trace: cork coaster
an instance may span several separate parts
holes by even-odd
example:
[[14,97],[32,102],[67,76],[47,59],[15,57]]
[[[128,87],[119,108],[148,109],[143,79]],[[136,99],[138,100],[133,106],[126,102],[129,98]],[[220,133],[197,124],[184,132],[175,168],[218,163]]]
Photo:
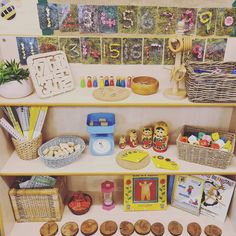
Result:
[[55,236],[57,234],[58,230],[58,226],[56,222],[52,221],[45,223],[40,229],[40,235],[43,236]]
[[168,226],[168,229],[171,235],[176,236],[178,236],[182,234],[183,230],[183,226],[179,223],[176,221],[171,221]]
[[111,102],[120,101],[125,99],[129,97],[130,93],[130,91],[128,89],[119,87],[105,87],[103,88],[99,88],[95,90],[94,89],[93,95],[95,99],[102,101]]
[[115,234],[117,230],[118,226],[117,228],[117,224],[113,221],[105,221],[100,227],[100,231],[102,235],[106,236],[110,236]]
[[151,229],[151,233],[152,231],[153,235],[157,236],[161,236],[163,235],[165,231],[164,226],[162,223],[158,222],[157,222],[153,224],[152,223]]
[[193,223],[188,224],[187,228],[187,232],[188,232],[190,236],[200,236],[202,232],[201,226],[197,223],[195,222],[191,222]]
[[[144,159],[137,163],[128,161],[127,160],[123,160],[123,154],[129,151],[130,149],[127,149],[128,150],[124,150],[119,153],[118,154],[116,158],[117,164],[122,167],[126,169],[133,170],[137,170],[145,168],[150,162],[151,158],[147,155],[148,156],[144,158]],[[135,149],[131,149],[131,150],[131,151],[135,151]]]
[[98,229],[98,225],[96,221],[92,219],[89,219],[85,221],[81,224],[81,233],[85,235],[85,236],[89,236],[94,234],[96,233]]
[[126,221],[122,221],[120,224],[120,232],[122,236],[129,236],[133,234],[134,230],[134,225],[130,222]]
[[204,231],[207,236],[220,236],[222,235],[222,231],[218,226],[214,225],[209,225],[205,227]]
[[140,220],[139,220],[135,223],[134,227],[136,232],[141,235],[145,235],[149,233],[151,229],[151,226],[149,222],[143,219]]
[[76,236],[79,230],[78,224],[74,222],[68,222],[66,223],[62,226],[61,231],[62,236]]

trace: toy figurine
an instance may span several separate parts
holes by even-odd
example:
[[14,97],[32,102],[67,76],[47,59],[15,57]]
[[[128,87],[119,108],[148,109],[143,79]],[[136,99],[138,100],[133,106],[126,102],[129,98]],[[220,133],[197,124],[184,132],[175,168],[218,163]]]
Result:
[[138,144],[138,139],[136,130],[133,129],[129,131],[129,138],[128,142],[130,147],[136,147]]
[[168,144],[168,127],[166,123],[162,121],[161,121],[157,123],[154,128],[153,141],[153,147],[154,151],[159,152],[165,152],[167,150]]
[[141,143],[143,148],[146,149],[150,148],[152,146],[153,132],[151,127],[144,127],[142,131]]
[[126,146],[126,138],[123,134],[121,137],[120,135],[119,144],[120,149],[124,149]]

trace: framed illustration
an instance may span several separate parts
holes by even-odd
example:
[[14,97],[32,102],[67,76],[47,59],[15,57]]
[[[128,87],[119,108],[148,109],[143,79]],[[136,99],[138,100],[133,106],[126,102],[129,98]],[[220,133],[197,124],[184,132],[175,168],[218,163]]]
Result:
[[172,195],[172,206],[176,207],[196,215],[199,215],[200,213],[201,200],[203,192],[204,184],[204,180],[201,179],[193,176],[181,175],[177,175],[175,179],[174,186],[173,194]]
[[130,176],[124,176],[124,208],[126,211],[159,210],[165,210],[167,206],[167,179],[166,175],[132,175]]

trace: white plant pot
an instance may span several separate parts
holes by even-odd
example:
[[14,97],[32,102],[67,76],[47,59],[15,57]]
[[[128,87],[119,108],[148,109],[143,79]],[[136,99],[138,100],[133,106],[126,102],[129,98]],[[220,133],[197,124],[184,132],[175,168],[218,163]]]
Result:
[[33,92],[33,88],[32,84],[31,79],[27,79],[29,80],[21,80],[22,83],[20,83],[17,81],[13,81],[6,83],[2,85],[0,85],[0,96],[7,98],[20,98],[25,97],[29,95]]

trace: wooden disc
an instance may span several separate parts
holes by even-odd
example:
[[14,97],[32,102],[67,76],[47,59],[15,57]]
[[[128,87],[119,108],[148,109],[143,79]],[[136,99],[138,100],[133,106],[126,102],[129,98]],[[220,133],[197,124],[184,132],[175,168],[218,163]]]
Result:
[[175,221],[171,221],[168,226],[168,229],[170,233],[174,236],[178,236],[182,234],[183,230],[183,227],[179,222]]
[[118,154],[116,158],[117,164],[122,167],[126,169],[133,170],[137,170],[145,168],[150,162],[151,158],[147,155],[148,156],[141,161],[137,163],[124,160],[123,161],[122,155],[126,152],[130,150],[133,151],[136,149],[126,149],[128,150],[124,150],[119,153]]
[[200,236],[202,232],[201,226],[197,223],[195,222],[191,222],[193,223],[188,224],[187,228],[187,232],[188,232],[190,236]]
[[105,221],[100,227],[100,231],[102,235],[106,236],[110,236],[115,234],[117,230],[118,226],[117,228],[117,224],[113,221]]
[[133,234],[134,230],[134,225],[130,222],[126,221],[122,221],[120,224],[120,231],[121,235],[125,236],[129,236]]
[[136,232],[141,235],[145,235],[149,233],[151,229],[151,224],[147,221],[143,219],[140,220],[139,220],[135,223],[134,227]]
[[158,222],[157,222],[153,224],[152,224],[151,228],[151,232],[156,236],[161,236],[163,235],[165,231],[164,226],[162,223]]
[[64,224],[61,229],[61,234],[64,236],[73,236],[77,235],[77,234],[79,230],[78,224],[74,222],[68,222]]
[[43,225],[42,226],[40,229],[40,235],[43,236],[55,236],[57,234],[58,230],[58,226],[56,222],[52,221],[51,221],[49,222],[48,222]]
[[209,225],[205,227],[204,231],[207,236],[220,236],[222,235],[222,231],[218,226],[214,225]]
[[125,99],[129,97],[130,93],[130,91],[128,89],[120,87],[105,87],[103,88],[99,88],[95,90],[94,89],[93,95],[95,99],[103,101],[111,102],[120,101]]
[[94,234],[96,233],[98,229],[98,225],[96,221],[92,219],[89,219],[85,221],[81,224],[81,230],[82,234],[86,235],[84,236],[89,236]]

